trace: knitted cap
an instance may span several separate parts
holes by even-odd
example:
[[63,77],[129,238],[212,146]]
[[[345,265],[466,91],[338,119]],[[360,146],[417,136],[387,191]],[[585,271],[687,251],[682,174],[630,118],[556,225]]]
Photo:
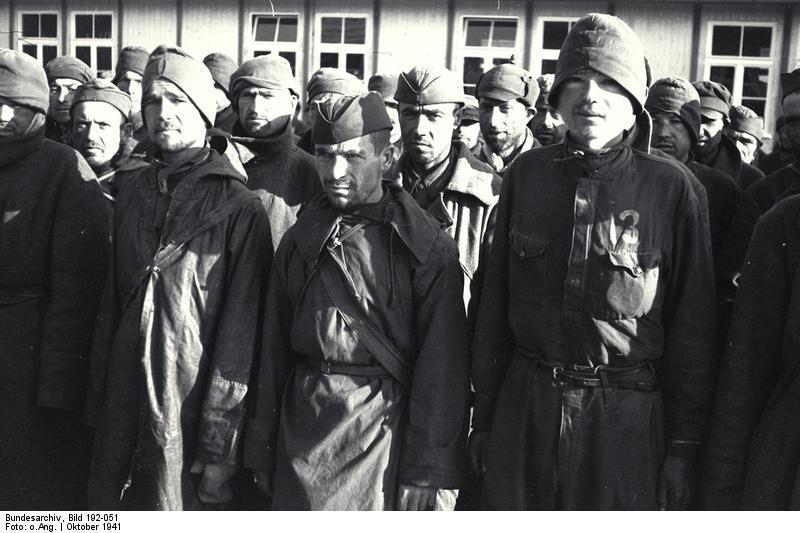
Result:
[[465,103],[461,123],[465,125],[468,125],[479,121],[479,102],[473,95],[465,95]]
[[283,90],[287,89],[299,97],[300,91],[297,81],[293,76],[290,63],[284,58],[276,54],[269,54],[263,56],[259,56],[243,63],[230,77],[230,93],[235,101],[240,90],[250,86],[254,86],[268,89]]
[[781,102],[790,94],[794,92],[800,91],[800,68],[799,68],[787,73],[781,73],[780,77],[781,89]]
[[148,61],[149,53],[144,47],[138,46],[129,46],[123,48],[120,52],[117,60],[113,82],[117,83],[126,72],[134,72],[140,75],[143,75]]
[[71,111],[78,103],[85,102],[104,102],[118,109],[127,120],[129,118],[132,106],[131,98],[128,94],[118,89],[114,84],[107,80],[103,79],[98,79],[80,86],[76,90],[71,105]]
[[515,100],[521,100],[528,108],[534,105],[539,95],[539,87],[528,71],[512,63],[506,63],[494,67],[485,73],[481,75],[476,86],[476,93],[479,98],[487,98],[504,102]]
[[392,125],[379,92],[371,91],[364,95],[356,96],[350,95],[322,102],[319,106],[319,113],[316,115],[312,130],[312,143],[317,144],[336,144],[382,130],[392,130]]
[[49,84],[55,80],[63,78],[75,80],[83,84],[93,80],[97,77],[89,66],[77,58],[69,56],[58,56],[47,63],[44,68]]
[[441,66],[423,65],[418,65],[407,71],[400,73],[395,98],[398,102],[419,105],[446,103],[464,104],[464,95],[462,81],[455,72]]
[[756,138],[759,142],[763,139],[763,119],[757,115],[754,111],[744,106],[732,106],[730,110],[730,123],[729,128],[733,130],[749,134]]
[[649,91],[645,105],[650,114],[669,113],[677,115],[685,125],[691,137],[693,145],[697,143],[701,124],[700,109],[700,96],[692,84],[687,80],[680,78],[663,78],[654,82]]
[[559,54],[554,81],[549,97],[550,104],[557,107],[558,97],[565,81],[582,69],[589,68],[604,75],[618,83],[628,93],[636,115],[642,112],[647,92],[647,78],[644,52],[639,38],[625,22],[615,16],[593,13],[585,16],[576,22],[565,39]]
[[146,92],[154,80],[164,79],[173,83],[183,91],[199,111],[209,127],[213,126],[216,113],[216,102],[211,74],[205,66],[179,47],[169,47],[165,45],[160,45],[152,53],[147,64],[143,78],[143,91]]
[[724,85],[717,82],[709,81],[697,81],[692,84],[699,94],[701,106],[701,111],[716,111],[727,117],[731,106],[731,93]]
[[309,101],[312,100],[317,96],[324,93],[332,93],[344,95],[357,95],[362,94],[364,90],[363,83],[360,79],[345,71],[333,68],[322,67],[312,75],[306,87],[307,96]]
[[371,77],[368,82],[368,91],[375,91],[381,94],[384,103],[393,104],[397,105],[397,101],[393,98],[397,88],[398,78],[397,74],[388,74],[378,73]]
[[230,97],[229,88],[231,75],[237,70],[237,65],[235,61],[227,55],[220,53],[211,53],[204,58],[203,62],[209,70],[215,83]]
[[539,108],[540,107],[547,104],[547,99],[550,92],[552,88],[554,80],[554,74],[545,74],[538,77],[536,81],[537,81],[539,88],[539,96],[535,103],[535,107]]
[[49,105],[49,91],[48,82],[44,71],[35,59],[26,54],[5,48],[0,48],[0,96],[21,105],[29,107],[43,113],[47,112]]

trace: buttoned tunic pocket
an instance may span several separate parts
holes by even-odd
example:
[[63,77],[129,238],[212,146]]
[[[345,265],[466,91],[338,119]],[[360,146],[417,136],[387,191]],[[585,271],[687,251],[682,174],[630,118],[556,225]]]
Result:
[[549,246],[549,238],[539,233],[525,231],[519,228],[512,228],[509,234],[509,272],[510,280],[509,287],[515,287],[510,295],[511,299],[516,299],[532,303],[538,297],[536,288],[551,277],[548,264]]
[[598,271],[589,283],[594,315],[598,318],[612,320],[641,317],[660,307],[659,284],[661,255],[659,252],[633,251],[618,252],[610,251],[605,255],[597,258]]

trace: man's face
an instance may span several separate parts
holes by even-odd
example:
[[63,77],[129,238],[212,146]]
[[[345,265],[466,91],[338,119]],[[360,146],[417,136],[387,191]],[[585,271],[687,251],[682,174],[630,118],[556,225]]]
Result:
[[57,122],[62,124],[67,123],[70,119],[70,109],[75,90],[82,84],[79,81],[67,78],[58,78],[53,80],[50,84],[49,106],[48,115]]
[[725,125],[724,115],[718,111],[708,110],[703,110],[701,117],[701,127],[697,145],[697,149],[702,153],[708,153],[715,149],[721,141],[722,131]]
[[28,130],[29,126],[38,112],[30,108],[18,104],[4,98],[0,97],[0,139],[15,137],[24,135]]
[[566,133],[567,127],[557,110],[549,105],[545,104],[538,106],[536,114],[531,121],[531,125],[534,137],[544,146],[547,146],[559,143],[563,141]]
[[144,93],[142,98],[143,116],[149,138],[164,152],[178,152],[187,148],[204,146],[206,131],[206,125],[200,113],[184,92],[171,82],[161,79],[154,80]]
[[72,143],[74,148],[80,152],[93,169],[101,168],[109,164],[119,150],[124,137],[124,130],[125,122],[120,111],[108,103],[92,101],[94,102],[80,102],[72,109]]
[[730,138],[734,141],[741,155],[742,161],[746,163],[751,163],[759,146],[759,143],[757,138],[751,134],[737,130],[729,129],[727,133]]
[[132,109],[138,112],[141,108],[142,90],[142,76],[136,72],[126,71],[119,79],[117,83],[117,87],[124,92],[130,95],[133,104]]
[[559,96],[557,109],[567,126],[571,136],[578,144],[592,148],[603,148],[617,142],[622,133],[633,125],[635,118],[631,101],[623,88],[612,79],[591,69],[582,69],[565,81]]
[[511,151],[522,141],[527,125],[532,113],[530,109],[518,100],[502,101],[484,97],[480,99],[479,114],[480,129],[486,144],[494,153],[502,153]]
[[315,148],[315,162],[322,186],[332,205],[337,209],[351,210],[363,205],[379,201],[382,196],[381,177],[391,162],[391,148],[386,147],[377,151],[375,143],[378,134],[372,134],[335,144],[317,144]]
[[790,147],[796,159],[800,160],[800,92],[794,92],[786,96],[782,103],[782,111],[783,111],[786,135]]
[[472,148],[477,144],[480,134],[480,122],[475,122],[465,123],[462,121],[460,125],[455,129],[453,136],[453,141],[459,141],[465,144],[468,148]]
[[674,113],[658,113],[653,115],[653,131],[651,141],[651,146],[659,149],[683,163],[687,161],[692,145],[690,134],[682,120]]
[[443,160],[452,145],[452,136],[455,128],[460,122],[460,105],[453,103],[448,103],[421,105],[399,103],[400,125],[404,148],[412,160],[424,168],[428,168]]
[[247,86],[238,93],[237,108],[240,123],[246,132],[253,137],[264,137],[274,134],[283,130],[291,119],[297,104],[297,97],[287,89],[269,89],[253,86]]

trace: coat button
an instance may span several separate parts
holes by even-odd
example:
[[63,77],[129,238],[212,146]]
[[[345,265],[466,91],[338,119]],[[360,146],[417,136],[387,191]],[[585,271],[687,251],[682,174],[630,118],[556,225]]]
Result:
[[522,249],[519,253],[519,257],[524,259],[525,257],[525,251],[523,250]]
[[642,268],[641,267],[637,265],[634,269],[634,272],[636,276],[640,276],[643,272]]

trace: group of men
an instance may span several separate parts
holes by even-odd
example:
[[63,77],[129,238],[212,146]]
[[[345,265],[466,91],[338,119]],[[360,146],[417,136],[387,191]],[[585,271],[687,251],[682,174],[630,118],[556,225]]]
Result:
[[[791,415],[799,395],[796,274],[800,261],[800,199],[800,173],[793,158],[766,177],[751,164],[764,132],[758,116],[732,104],[729,91],[719,83],[670,77],[652,81],[641,42],[621,18],[590,13],[573,25],[560,51],[555,74],[537,79],[511,62],[484,72],[470,97],[456,72],[426,63],[364,82],[342,70],[323,68],[312,75],[303,94],[287,60],[274,54],[237,64],[220,53],[200,61],[176,47],[122,49],[113,80],[99,79],[75,57],[57,57],[42,68],[30,56],[0,48],[0,381],[0,506],[9,509],[302,509],[331,510],[800,508],[800,426]],[[800,70],[782,75],[784,151],[800,153]]]

